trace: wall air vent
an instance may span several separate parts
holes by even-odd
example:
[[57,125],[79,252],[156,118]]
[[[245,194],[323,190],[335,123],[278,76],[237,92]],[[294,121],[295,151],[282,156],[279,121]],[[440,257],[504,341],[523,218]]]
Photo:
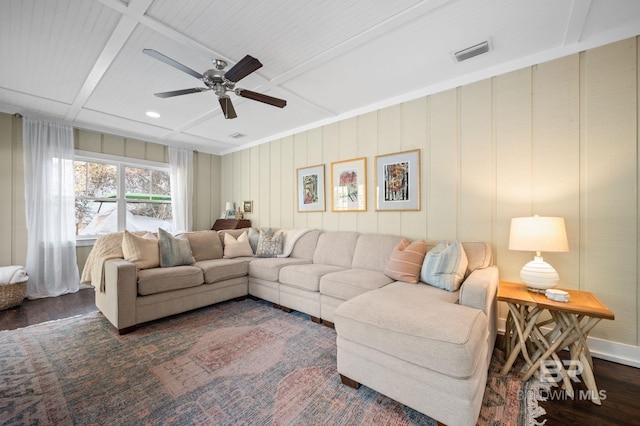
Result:
[[458,62],[460,62],[485,53],[489,52],[491,47],[488,40],[484,42],[480,43],[462,50],[453,53],[454,58]]

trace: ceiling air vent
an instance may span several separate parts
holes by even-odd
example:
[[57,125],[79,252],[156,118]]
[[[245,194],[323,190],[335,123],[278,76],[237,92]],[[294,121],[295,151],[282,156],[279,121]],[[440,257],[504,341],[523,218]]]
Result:
[[454,52],[453,56],[457,62],[460,62],[485,53],[489,52],[490,48],[490,45],[488,41],[483,42],[462,50]]

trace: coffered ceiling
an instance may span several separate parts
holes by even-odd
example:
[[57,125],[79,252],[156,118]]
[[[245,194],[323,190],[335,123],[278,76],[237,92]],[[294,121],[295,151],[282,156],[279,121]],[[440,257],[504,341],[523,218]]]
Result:
[[[219,154],[229,152],[386,106],[640,34],[640,0],[629,0],[189,0],[1,0],[0,5],[0,111],[35,116],[66,122],[78,127]],[[163,99],[153,93],[204,86],[202,82],[141,52],[145,48],[154,49],[200,73],[213,67],[211,59],[223,59],[232,66],[248,54],[259,59],[264,66],[239,82],[237,86],[287,100],[287,107],[281,109],[230,94],[238,117],[226,121],[214,92],[210,91]],[[488,40],[492,50],[463,62],[456,62],[453,53]],[[147,117],[146,111],[159,112],[160,118]]]

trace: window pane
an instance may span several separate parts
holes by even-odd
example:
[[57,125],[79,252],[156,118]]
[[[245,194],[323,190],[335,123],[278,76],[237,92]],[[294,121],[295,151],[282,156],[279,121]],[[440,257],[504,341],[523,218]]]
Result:
[[76,198],[76,219],[77,235],[102,235],[117,231],[117,204],[114,202],[105,202]]
[[157,232],[159,227],[172,232],[172,217],[171,204],[159,203],[143,203],[137,202],[135,203],[127,203],[126,229],[130,231],[140,231],[144,230],[152,232]]
[[150,169],[126,167],[125,172],[125,183],[126,197],[129,199],[138,199],[170,201],[170,179],[169,172]]
[[76,196],[93,197],[116,197],[117,191],[117,166],[108,164],[92,162],[75,161],[75,192]]

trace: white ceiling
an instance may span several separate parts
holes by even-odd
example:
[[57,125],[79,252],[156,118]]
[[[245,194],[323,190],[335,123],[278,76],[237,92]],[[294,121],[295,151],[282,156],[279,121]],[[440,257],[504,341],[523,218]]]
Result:
[[[383,107],[640,34],[640,0],[631,0],[252,0],[1,0],[0,5],[0,111],[66,121],[78,127],[219,154],[229,152]],[[248,54],[258,58],[264,66],[239,82],[237,86],[288,100],[284,110],[232,95],[238,118],[225,121],[214,93],[210,91],[164,99],[155,97],[152,93],[203,86],[202,82],[142,53],[143,48],[152,48],[201,73],[213,67],[210,60],[221,57],[232,65]],[[488,53],[457,64],[452,53],[489,39],[493,49]],[[146,117],[145,111],[158,111],[160,119]],[[232,133],[245,135],[234,139]]]

